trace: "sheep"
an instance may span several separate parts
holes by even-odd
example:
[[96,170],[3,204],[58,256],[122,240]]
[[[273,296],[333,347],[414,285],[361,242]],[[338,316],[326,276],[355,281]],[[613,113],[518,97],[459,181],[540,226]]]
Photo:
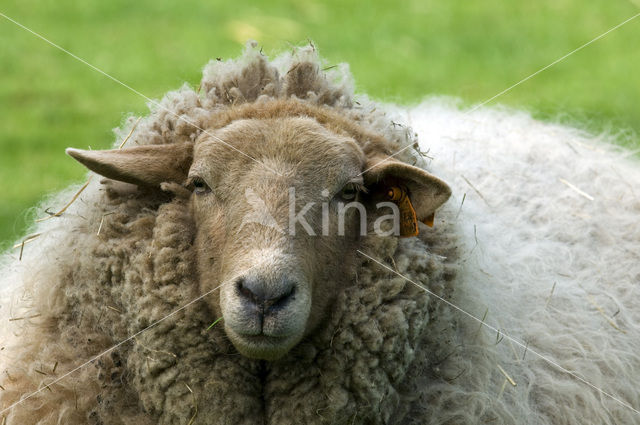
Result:
[[[98,424],[354,424],[533,423],[538,424],[637,423],[640,395],[632,378],[638,374],[638,309],[633,295],[640,278],[637,255],[640,167],[629,153],[574,128],[535,121],[524,113],[494,108],[463,110],[450,99],[434,99],[409,110],[374,103],[364,96],[355,97],[346,65],[324,71],[314,47],[299,49],[270,61],[251,43],[240,59],[207,64],[198,92],[186,86],[169,94],[138,123],[132,117],[119,132],[114,150],[98,152],[69,150],[69,154],[103,178],[92,177],[74,204],[65,205],[78,188],[69,189],[44,203],[65,210],[32,229],[41,236],[2,258],[2,332],[0,405],[7,424],[93,423]],[[356,210],[343,211],[345,235],[337,235],[338,217],[331,213],[326,224],[321,212],[359,198],[367,207],[367,231],[384,216],[374,205],[399,187],[406,191],[396,205],[406,222],[363,235]],[[291,187],[299,207],[313,203],[306,215],[294,215],[295,235],[288,231]]]

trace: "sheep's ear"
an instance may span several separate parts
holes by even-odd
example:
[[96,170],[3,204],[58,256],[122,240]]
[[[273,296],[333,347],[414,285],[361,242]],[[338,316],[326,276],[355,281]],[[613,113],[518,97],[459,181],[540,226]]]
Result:
[[372,191],[378,200],[384,199],[396,203],[400,212],[400,236],[416,236],[418,232],[417,221],[421,221],[431,227],[433,223],[436,209],[446,202],[452,193],[450,187],[443,181],[422,169],[398,161],[385,155],[376,154],[367,160],[364,176],[365,187]]
[[84,165],[89,169],[105,177],[120,181],[148,187],[159,187],[161,183],[166,182],[182,183],[186,180],[193,156],[193,143],[176,143],[174,144],[141,146],[116,150],[90,151],[67,148],[66,153]]

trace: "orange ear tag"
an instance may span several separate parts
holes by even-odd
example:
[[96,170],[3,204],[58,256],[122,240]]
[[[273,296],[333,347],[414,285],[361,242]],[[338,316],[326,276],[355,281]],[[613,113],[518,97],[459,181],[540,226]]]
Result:
[[435,212],[433,213],[422,221],[424,224],[430,227],[433,227],[434,225],[435,216]]
[[397,186],[393,186],[388,189],[387,195],[391,201],[393,201],[398,206],[400,214],[400,220],[399,224],[400,228],[400,237],[410,237],[418,235],[418,228],[416,214],[405,189]]

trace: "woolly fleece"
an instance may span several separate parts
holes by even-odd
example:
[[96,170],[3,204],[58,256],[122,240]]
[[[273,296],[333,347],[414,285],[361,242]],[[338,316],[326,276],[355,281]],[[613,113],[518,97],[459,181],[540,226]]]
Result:
[[[638,423],[640,414],[537,356],[534,351],[635,408],[640,407],[640,391],[635,383],[640,371],[637,287],[640,282],[638,259],[640,202],[635,193],[640,182],[640,167],[629,153],[610,145],[611,138],[597,138],[568,127],[535,121],[525,113],[488,108],[464,112],[452,100],[435,99],[409,111],[381,105],[354,95],[346,65],[323,72],[314,48],[298,49],[269,63],[252,44],[240,59],[206,65],[199,93],[186,86],[165,96],[161,105],[201,127],[211,114],[235,104],[295,96],[311,103],[331,106],[399,148],[415,143],[414,127],[429,163],[412,149],[406,149],[399,159],[424,166],[451,185],[455,196],[438,213],[434,229],[422,228],[418,238],[367,238],[360,249],[364,252],[478,318],[525,345],[527,349],[485,327],[467,315],[365,257],[337,299],[330,320],[278,362],[253,361],[237,354],[220,327],[207,328],[214,320],[202,300],[193,303],[49,387],[55,379],[198,297],[193,248],[193,226],[183,193],[175,188],[161,195],[94,178],[78,200],[63,215],[38,224],[32,231],[43,235],[24,247],[22,262],[10,251],[1,260],[0,287],[4,293],[0,321],[4,349],[0,351],[0,400],[3,410],[24,395],[40,389],[39,393],[6,412],[8,424],[259,424],[393,424],[527,423],[538,424]],[[161,108],[153,107],[150,115],[139,122],[128,144],[156,144],[194,140],[200,132]],[[78,188],[72,188],[44,202],[54,210],[64,205]],[[136,121],[132,118],[117,132],[118,145]],[[571,183],[593,197],[591,201],[563,182]],[[506,385],[501,368],[513,378],[517,386]]]

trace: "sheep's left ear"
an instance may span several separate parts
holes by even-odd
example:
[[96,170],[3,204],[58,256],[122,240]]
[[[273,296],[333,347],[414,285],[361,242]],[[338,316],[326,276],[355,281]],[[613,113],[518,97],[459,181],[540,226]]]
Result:
[[67,148],[66,153],[84,165],[89,169],[105,177],[120,181],[148,187],[159,187],[161,183],[166,182],[183,183],[186,179],[193,157],[193,143],[174,143],[176,144],[153,145],[141,146],[114,150],[90,151]]
[[436,210],[447,201],[451,194],[451,188],[443,181],[422,169],[398,161],[385,155],[376,154],[368,159],[366,165],[367,171],[363,174],[365,186],[377,194],[376,199],[386,199],[397,204],[400,214],[400,236],[406,237],[418,235],[418,220],[432,227]]

